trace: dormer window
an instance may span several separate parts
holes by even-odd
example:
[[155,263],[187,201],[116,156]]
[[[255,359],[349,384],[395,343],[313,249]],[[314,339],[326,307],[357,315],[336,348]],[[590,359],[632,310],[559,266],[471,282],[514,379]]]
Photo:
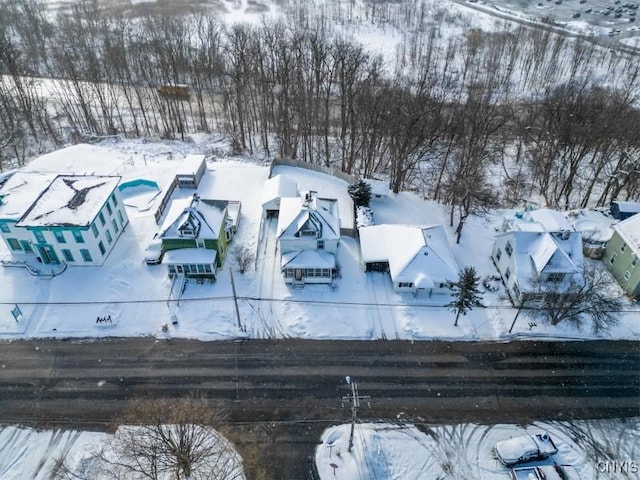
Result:
[[316,230],[308,229],[302,229],[300,232],[300,236],[303,237],[315,237],[317,234]]
[[200,222],[193,215],[189,215],[187,219],[178,227],[178,232],[180,236],[185,237],[195,237],[199,234]]

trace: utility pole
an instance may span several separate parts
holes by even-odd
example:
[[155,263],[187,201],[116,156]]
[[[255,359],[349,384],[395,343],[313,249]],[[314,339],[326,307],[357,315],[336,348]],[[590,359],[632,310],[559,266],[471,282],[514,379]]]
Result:
[[345,396],[342,397],[342,407],[344,407],[346,402],[351,404],[352,421],[351,425],[348,452],[351,453],[353,446],[354,429],[357,418],[357,411],[360,406],[360,402],[363,400],[367,402],[367,406],[370,406],[370,396],[363,396],[359,395],[356,382],[351,380],[350,376],[345,376],[346,383],[351,386],[351,395]]
[[238,327],[242,333],[243,329],[240,318],[238,305],[236,293],[234,280],[231,267],[229,268],[232,290],[233,296],[236,316]]

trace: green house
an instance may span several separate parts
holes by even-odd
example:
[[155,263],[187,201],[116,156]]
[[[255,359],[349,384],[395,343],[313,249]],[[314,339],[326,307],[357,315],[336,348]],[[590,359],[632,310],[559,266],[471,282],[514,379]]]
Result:
[[624,291],[632,298],[640,298],[640,267],[639,263],[640,253],[640,214],[636,214],[613,226],[614,233],[611,239],[608,243],[603,260]]
[[183,275],[189,277],[195,277],[216,278],[216,269],[222,267],[228,251],[228,246],[232,239],[235,232],[234,223],[228,212],[229,201],[202,199],[195,194],[191,198],[173,201],[158,237],[162,242],[163,259],[162,263],[167,265],[169,277]]

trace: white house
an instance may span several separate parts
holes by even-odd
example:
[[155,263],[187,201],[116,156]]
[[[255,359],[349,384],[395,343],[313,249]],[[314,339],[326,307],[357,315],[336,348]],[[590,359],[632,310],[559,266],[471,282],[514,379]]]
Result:
[[282,175],[276,175],[266,180],[264,187],[262,199],[262,204],[263,212],[266,217],[277,217],[280,209],[280,203],[282,198],[293,198],[298,197],[297,185],[296,182]]
[[59,175],[54,177],[36,172],[18,172],[5,183],[0,190],[0,233],[12,254],[33,256],[44,264],[101,265],[109,254],[129,221],[117,186],[121,177],[93,175]]
[[294,284],[315,283],[331,283],[336,269],[335,257],[340,240],[340,224],[337,199],[318,198],[316,192],[308,192],[302,197],[281,199],[277,230],[277,236],[281,257],[281,270],[285,278],[286,283]]
[[509,294],[515,302],[519,302],[534,291],[534,282],[538,281],[549,282],[558,286],[557,291],[561,291],[560,286],[565,286],[573,280],[578,281],[582,278],[584,261],[582,247],[582,240],[580,232],[569,231],[557,232],[531,231],[511,231],[497,236],[493,247],[492,258],[503,280]]
[[459,268],[453,254],[444,228],[440,225],[425,226],[385,224],[365,227],[359,229],[362,260],[367,271],[388,271],[391,277],[396,292],[412,292],[416,294],[421,292],[436,293],[444,293],[449,291],[449,282],[457,280]]

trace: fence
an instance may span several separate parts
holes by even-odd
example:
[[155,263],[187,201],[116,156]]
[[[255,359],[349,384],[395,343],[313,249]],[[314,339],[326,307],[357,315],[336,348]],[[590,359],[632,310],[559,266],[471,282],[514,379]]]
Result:
[[176,176],[174,178],[169,186],[166,190],[164,195],[154,215],[155,221],[158,225],[163,215],[167,205],[170,200],[173,193],[177,187],[178,183]]

